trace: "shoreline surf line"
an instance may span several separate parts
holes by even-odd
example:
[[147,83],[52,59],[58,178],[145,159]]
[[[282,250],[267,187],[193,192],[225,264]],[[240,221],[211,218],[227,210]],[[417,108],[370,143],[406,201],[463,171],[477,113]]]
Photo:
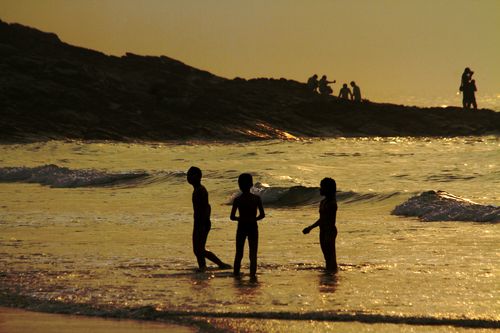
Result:
[[182,316],[197,317],[226,318],[251,319],[281,320],[320,321],[343,322],[354,322],[378,324],[398,324],[428,326],[450,326],[466,328],[500,328],[500,320],[468,318],[442,318],[429,316],[425,317],[413,316],[400,316],[380,314],[371,314],[351,312],[352,313],[341,313],[329,311],[325,312],[307,312],[303,313],[293,312],[252,312],[248,313],[232,312],[224,312],[219,313],[199,311],[157,311],[159,318],[171,317],[184,317]]
[[[49,333],[63,332],[84,333],[88,332],[99,333],[160,333],[164,332],[177,333],[193,333],[200,332],[199,327],[192,325],[184,325],[160,321],[145,321],[130,319],[107,318],[76,315],[59,314],[38,312],[30,311],[18,308],[0,307],[0,332],[26,332]],[[212,330],[213,333],[220,333],[216,330]]]
[[500,320],[483,318],[445,317],[406,315],[399,316],[395,315],[366,313],[325,311],[313,312],[315,311],[301,313],[285,311],[275,312],[220,312],[198,311],[158,310],[152,306],[115,309],[107,307],[82,303],[78,304],[65,303],[57,301],[43,301],[29,297],[16,295],[6,295],[4,291],[0,295],[0,306],[19,308],[32,311],[61,314],[81,315],[95,317],[131,319],[142,320],[164,320],[175,323],[200,326],[199,317],[211,318],[259,319],[307,321],[305,320],[340,322],[354,322],[378,324],[399,324],[419,326],[450,326],[466,328],[500,328]]

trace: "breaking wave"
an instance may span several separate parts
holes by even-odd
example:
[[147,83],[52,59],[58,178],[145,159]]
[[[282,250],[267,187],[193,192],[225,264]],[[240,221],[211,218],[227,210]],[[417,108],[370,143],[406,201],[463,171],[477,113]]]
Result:
[[[318,203],[323,199],[319,192],[319,187],[294,186],[288,187],[273,187],[257,182],[251,190],[252,193],[261,197],[263,204],[276,207],[289,207],[309,205]],[[381,201],[399,194],[401,192],[396,192],[383,194],[379,193],[358,193],[351,191],[337,191],[337,199],[339,202],[350,203],[369,201]],[[229,203],[230,204],[241,192],[232,193]]]
[[424,221],[463,221],[486,222],[500,222],[500,207],[489,205],[482,205],[454,195],[444,191],[427,191],[411,198],[402,204],[398,205],[392,212],[393,215],[412,216],[418,217]]
[[110,173],[102,171],[90,169],[81,169],[75,170],[51,164],[37,167],[8,167],[0,168],[0,182],[14,182],[37,183],[56,188],[98,187],[109,186],[128,186],[145,185],[164,181],[170,178],[185,177],[185,173],[181,172],[165,172],[152,175],[142,171],[118,173]]

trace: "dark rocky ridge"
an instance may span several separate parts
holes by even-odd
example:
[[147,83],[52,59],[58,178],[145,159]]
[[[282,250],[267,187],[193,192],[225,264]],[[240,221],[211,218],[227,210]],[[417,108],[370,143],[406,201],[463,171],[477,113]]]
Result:
[[133,54],[117,57],[64,43],[55,35],[17,24],[10,24],[0,21],[0,140],[4,142],[19,142],[55,139],[168,140],[244,140],[258,138],[284,138],[286,132],[298,137],[361,136],[452,136],[496,134],[500,133],[500,113],[485,109],[465,112],[458,108],[421,108],[366,102],[359,104],[341,101],[334,97],[323,97],[309,92],[302,83],[284,79],[229,80],[194,68],[167,57],[138,56]]

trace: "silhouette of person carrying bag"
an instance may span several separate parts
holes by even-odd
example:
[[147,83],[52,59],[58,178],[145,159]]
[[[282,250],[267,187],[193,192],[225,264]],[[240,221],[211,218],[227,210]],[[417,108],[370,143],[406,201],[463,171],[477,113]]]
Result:
[[467,99],[467,108],[471,109],[471,105],[476,111],[477,109],[477,104],[476,100],[475,93],[477,90],[476,83],[475,85],[475,80],[471,80],[467,86],[466,85],[466,90],[463,91],[466,101]]
[[462,101],[464,109],[470,109],[472,105],[476,110],[477,108],[477,104],[475,96],[477,89],[475,82],[476,81],[471,78],[474,73],[469,67],[466,67],[461,77],[461,84],[459,88],[463,95],[463,101]]

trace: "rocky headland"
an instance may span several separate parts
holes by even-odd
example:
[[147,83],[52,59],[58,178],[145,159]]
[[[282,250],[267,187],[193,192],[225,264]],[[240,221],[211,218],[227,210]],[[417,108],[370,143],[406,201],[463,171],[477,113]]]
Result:
[[118,57],[64,43],[54,33],[47,33],[18,24],[9,24],[0,20],[0,142],[25,142],[56,139],[121,140],[244,140],[274,138],[357,136],[451,136],[500,134],[500,113],[491,110],[465,111],[458,107],[438,108],[424,108],[368,102],[356,103],[340,100],[332,96],[320,96],[309,91],[303,83],[285,79],[226,79],[189,66],[179,61],[166,57],[141,56],[128,53]]

